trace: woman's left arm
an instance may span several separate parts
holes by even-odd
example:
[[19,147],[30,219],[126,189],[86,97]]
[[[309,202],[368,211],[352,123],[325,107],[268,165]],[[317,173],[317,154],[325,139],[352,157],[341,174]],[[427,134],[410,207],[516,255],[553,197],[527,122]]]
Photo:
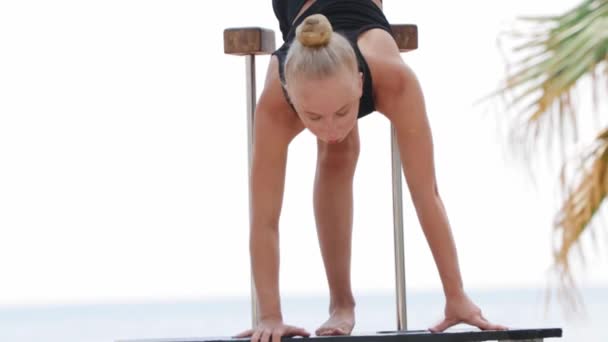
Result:
[[423,93],[414,72],[403,61],[397,53],[396,59],[381,53],[381,63],[376,62],[374,76],[376,108],[387,117],[395,128],[404,172],[417,215],[438,269],[446,299],[445,318],[429,330],[436,332],[442,331],[461,322],[473,325],[485,330],[502,330],[506,327],[490,323],[484,318],[480,309],[469,299],[464,290],[458,261],[457,252],[446,212],[438,190],[435,172],[432,137],[425,107]]

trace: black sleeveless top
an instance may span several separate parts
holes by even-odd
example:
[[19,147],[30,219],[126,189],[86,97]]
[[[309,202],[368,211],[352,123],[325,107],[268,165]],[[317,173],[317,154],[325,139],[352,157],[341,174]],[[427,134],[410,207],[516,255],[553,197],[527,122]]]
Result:
[[[375,110],[371,73],[367,64],[357,44],[357,38],[364,32],[373,28],[381,28],[392,34],[391,27],[381,9],[371,0],[316,0],[294,23],[294,19],[307,0],[273,0],[273,10],[279,22],[284,44],[272,54],[278,56],[281,84],[285,85],[284,70],[284,64],[290,44],[294,40],[297,26],[308,16],[319,13],[325,15],[333,26],[334,31],[343,35],[351,44],[357,57],[359,68],[363,75],[363,92],[360,103],[358,118],[364,117]],[[289,104],[293,106],[283,85],[283,91]]]

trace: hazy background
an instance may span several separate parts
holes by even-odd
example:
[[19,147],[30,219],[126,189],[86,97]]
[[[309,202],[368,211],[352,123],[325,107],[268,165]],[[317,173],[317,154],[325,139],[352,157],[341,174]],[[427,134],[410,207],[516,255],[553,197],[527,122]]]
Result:
[[[233,26],[260,26],[276,30],[278,47],[280,36],[270,1],[19,1],[0,1],[0,307],[13,307],[212,298],[249,295],[247,174],[244,59],[223,54],[222,30]],[[496,88],[505,71],[495,38],[517,15],[558,14],[579,2],[571,0],[515,1],[385,1],[385,12],[392,23],[418,23],[420,50],[403,55],[416,72],[424,89],[434,140],[438,181],[456,241],[466,290],[544,288],[550,257],[551,220],[559,200],[554,169],[544,169],[536,188],[525,174],[523,164],[505,155],[504,140],[487,105],[474,107],[473,103]],[[355,216],[353,244],[353,285],[356,293],[391,293],[394,285],[389,131],[388,120],[376,113],[359,121],[362,149],[355,181]],[[315,138],[306,131],[291,145],[281,226],[281,287],[283,295],[325,295],[327,288],[317,241],[312,208],[312,190],[316,153]],[[405,197],[406,275],[409,291],[436,291],[442,286],[407,193]],[[576,264],[576,273],[582,287],[608,287],[606,234],[597,237],[605,245],[588,255],[587,270]],[[263,56],[257,60],[260,90],[269,58]]]

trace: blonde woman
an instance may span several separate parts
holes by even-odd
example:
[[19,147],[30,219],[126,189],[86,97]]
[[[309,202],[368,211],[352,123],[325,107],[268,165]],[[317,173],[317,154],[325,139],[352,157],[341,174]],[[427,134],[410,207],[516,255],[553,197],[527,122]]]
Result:
[[359,153],[358,119],[377,111],[389,119],[396,129],[404,172],[417,214],[437,266],[446,298],[445,319],[428,330],[439,332],[461,322],[484,329],[501,330],[507,328],[487,322],[481,311],[466,295],[458,265],[457,253],[448,220],[436,183],[434,167],[432,139],[421,89],[414,73],[404,62],[390,32],[390,26],[382,12],[380,0],[273,0],[273,6],[285,43],[272,55],[263,91],[256,108],[254,152],[252,171],[252,224],[250,228],[250,248],[253,278],[258,300],[259,324],[235,337],[250,337],[255,342],[279,342],[281,336],[310,336],[307,330],[283,323],[279,289],[279,218],[282,205],[288,145],[305,128],[317,137],[318,156],[314,189],[314,210],[319,241],[330,292],[329,319],[314,332],[318,335],[349,335],[355,324],[355,304],[350,280],[351,242],[353,214],[353,179]]

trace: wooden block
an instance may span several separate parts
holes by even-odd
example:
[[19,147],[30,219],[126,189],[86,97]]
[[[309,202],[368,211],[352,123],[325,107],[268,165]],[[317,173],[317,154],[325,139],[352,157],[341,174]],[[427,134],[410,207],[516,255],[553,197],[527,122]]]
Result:
[[226,54],[237,55],[264,55],[272,53],[275,49],[275,35],[273,30],[256,27],[242,27],[238,28],[229,28],[224,30],[224,51]]
[[[224,30],[224,51],[226,54],[239,55],[264,55],[272,53],[275,49],[275,35],[273,30],[256,27],[242,27],[238,28],[229,28]],[[391,26],[394,38],[401,52],[407,52],[418,48],[418,29],[416,25],[408,24],[395,24]]]
[[408,24],[396,24],[390,26],[393,32],[393,36],[401,52],[405,52],[417,49],[418,47],[418,29],[416,25]]

